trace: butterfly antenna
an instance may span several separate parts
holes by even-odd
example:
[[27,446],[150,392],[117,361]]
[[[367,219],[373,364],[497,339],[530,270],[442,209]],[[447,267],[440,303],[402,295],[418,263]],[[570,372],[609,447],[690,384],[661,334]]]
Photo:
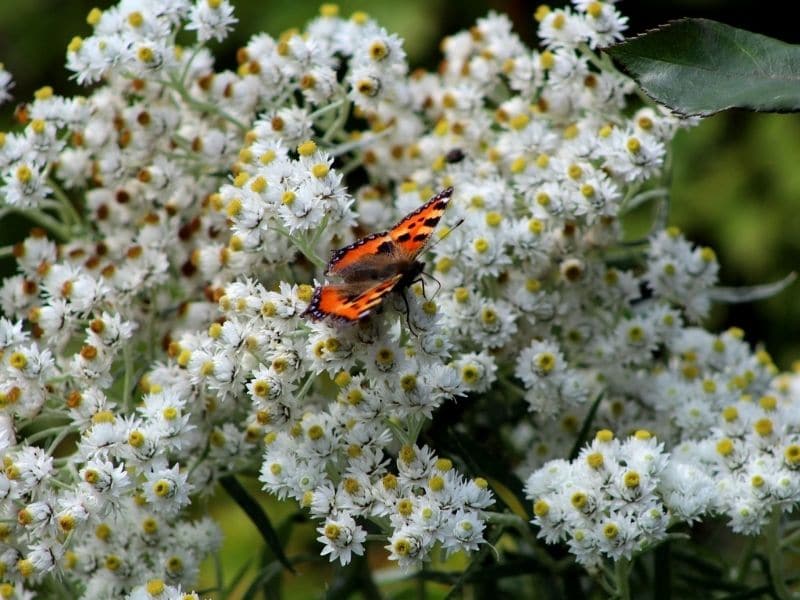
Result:
[[465,218],[460,218],[456,223],[447,230],[446,230],[444,234],[432,243],[426,250],[431,250],[437,246],[441,242],[447,238],[456,228],[463,224]]

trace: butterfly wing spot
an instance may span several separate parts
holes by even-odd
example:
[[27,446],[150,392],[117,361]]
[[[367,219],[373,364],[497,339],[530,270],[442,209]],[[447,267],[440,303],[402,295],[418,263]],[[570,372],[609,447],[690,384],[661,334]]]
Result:
[[454,188],[447,188],[429,200],[416,210],[407,216],[388,232],[392,239],[406,255],[406,260],[413,260],[421,252],[439,221],[448,204]]

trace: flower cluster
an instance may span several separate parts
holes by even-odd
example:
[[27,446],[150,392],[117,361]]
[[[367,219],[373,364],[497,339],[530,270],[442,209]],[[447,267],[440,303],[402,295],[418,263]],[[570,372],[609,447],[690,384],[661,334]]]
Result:
[[[257,470],[263,489],[280,499],[294,499],[317,521],[321,553],[344,564],[367,551],[367,530],[379,532],[391,560],[413,570],[440,548],[447,554],[478,549],[490,524],[494,493],[456,448],[437,448],[437,413],[457,405],[465,414],[455,436],[486,424],[480,408],[487,399],[511,414],[494,432],[515,449],[541,534],[547,542],[564,541],[585,566],[629,556],[664,538],[668,524],[726,513],[735,532],[757,533],[773,507],[788,508],[800,500],[797,381],[777,376],[768,354],[750,350],[737,329],[715,336],[696,326],[713,302],[718,267],[714,253],[657,224],[647,240],[625,240],[622,219],[631,208],[666,196],[660,185],[668,143],[677,129],[693,122],[650,107],[628,110],[634,84],[594,52],[621,38],[626,22],[612,3],[576,0],[572,8],[537,10],[542,48],[527,49],[502,15],[492,14],[442,42],[444,58],[438,73],[410,72],[401,40],[361,12],[343,19],[331,4],[301,32],[255,36],[237,53],[238,69],[217,71],[206,42],[222,39],[236,21],[227,0],[125,0],[109,10],[90,12],[91,36],[70,41],[66,63],[81,83],[102,83],[84,98],[63,98],[45,86],[29,104],[18,131],[0,135],[0,197],[4,212],[21,212],[40,226],[12,248],[18,270],[0,289],[0,451],[5,469],[0,473],[0,578],[15,591],[61,576],[81,598],[190,598],[202,558],[219,545],[219,533],[208,519],[190,520],[186,507],[222,479]],[[356,324],[303,317],[330,252],[370,230],[384,229],[448,185],[456,191],[425,258],[438,289],[416,282]],[[583,421],[602,430],[574,462],[566,461]],[[180,29],[197,33],[191,49],[175,45]],[[0,68],[0,102],[11,80]],[[636,435],[617,442],[610,430]]]
[[540,528],[539,536],[549,542],[566,541],[578,561],[589,567],[598,567],[604,555],[615,559],[632,557],[633,552],[663,539],[669,522],[666,509],[657,495],[657,487],[669,460],[662,445],[646,431],[640,431],[620,444],[609,430],[601,430],[593,441],[574,462],[555,460],[529,477],[526,488],[527,495],[536,499],[534,504],[535,522]]

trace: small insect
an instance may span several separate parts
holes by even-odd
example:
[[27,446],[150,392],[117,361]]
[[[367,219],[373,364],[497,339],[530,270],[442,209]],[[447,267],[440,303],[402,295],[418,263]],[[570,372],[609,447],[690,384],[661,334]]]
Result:
[[447,207],[454,188],[449,187],[434,196],[387,231],[374,233],[333,252],[325,274],[342,278],[343,283],[322,285],[315,288],[310,304],[302,314],[314,320],[328,318],[347,323],[357,322],[370,314],[392,290],[402,290],[417,281],[425,266],[418,258]]
[[466,156],[463,151],[459,148],[453,148],[445,154],[445,159],[447,163],[454,164],[461,162]]

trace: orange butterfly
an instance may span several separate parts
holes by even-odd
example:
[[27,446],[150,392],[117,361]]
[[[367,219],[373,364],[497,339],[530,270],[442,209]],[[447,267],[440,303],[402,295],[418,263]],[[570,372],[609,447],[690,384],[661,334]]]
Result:
[[333,252],[326,270],[326,275],[340,276],[344,283],[319,285],[314,291],[310,304],[302,314],[316,320],[329,318],[348,323],[353,323],[368,316],[392,290],[405,288],[412,284],[422,273],[424,266],[417,258],[428,242],[433,231],[447,207],[454,189],[450,187],[439,193],[387,231],[372,234]]

